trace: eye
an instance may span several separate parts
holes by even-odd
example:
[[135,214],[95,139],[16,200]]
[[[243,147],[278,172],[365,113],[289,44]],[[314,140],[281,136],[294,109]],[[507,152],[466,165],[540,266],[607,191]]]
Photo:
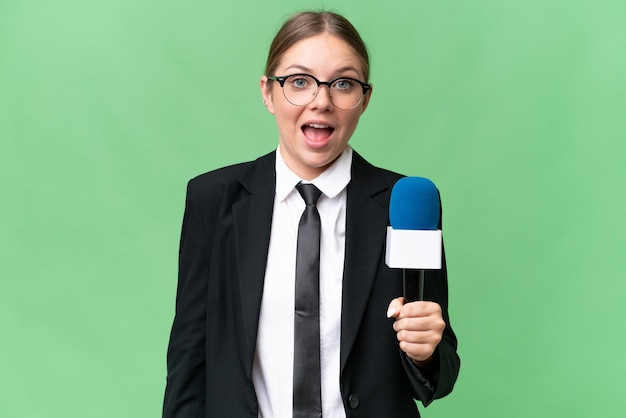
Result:
[[349,79],[339,79],[334,82],[333,87],[341,91],[349,91],[354,88],[355,82]]
[[309,81],[308,77],[302,76],[293,76],[289,80],[293,87],[298,88],[300,89],[305,88],[310,84],[310,79]]

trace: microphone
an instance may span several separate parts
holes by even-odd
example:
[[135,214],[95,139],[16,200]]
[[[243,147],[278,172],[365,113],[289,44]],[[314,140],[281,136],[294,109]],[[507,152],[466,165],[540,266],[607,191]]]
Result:
[[391,226],[387,227],[386,252],[385,262],[389,268],[403,268],[403,291],[406,302],[424,300],[424,270],[441,270],[442,250],[442,233],[438,227],[440,219],[440,202],[438,190],[431,180],[420,177],[405,177],[396,182],[391,193],[389,212]]

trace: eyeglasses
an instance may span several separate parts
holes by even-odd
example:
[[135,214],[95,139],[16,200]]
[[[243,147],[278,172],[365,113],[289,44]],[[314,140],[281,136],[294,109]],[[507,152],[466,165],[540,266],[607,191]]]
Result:
[[330,99],[334,106],[340,109],[349,110],[354,108],[359,105],[365,96],[371,89],[371,85],[360,81],[356,79],[347,77],[337,78],[327,82],[321,81],[309,74],[294,74],[285,76],[269,76],[268,79],[278,82],[282,88],[284,96],[288,102],[296,106],[304,106],[310,104],[316,97],[320,86],[324,85],[328,86]]

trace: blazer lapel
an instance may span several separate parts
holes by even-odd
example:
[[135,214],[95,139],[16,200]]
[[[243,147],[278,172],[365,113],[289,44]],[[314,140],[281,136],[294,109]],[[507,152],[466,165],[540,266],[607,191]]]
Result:
[[341,330],[341,349],[340,362],[342,372],[352,348],[364,313],[366,308],[372,286],[374,282],[384,245],[388,218],[389,186],[381,177],[375,169],[354,151],[353,157],[351,182],[348,187],[347,204],[346,246],[343,282]]
[[238,287],[246,340],[246,354],[245,358],[248,375],[251,374],[257,335],[259,316],[263,290],[264,278],[271,231],[271,225],[275,192],[275,153],[271,153],[254,162],[250,170],[241,177],[240,184],[251,194],[233,205],[234,227],[237,253],[238,279]]

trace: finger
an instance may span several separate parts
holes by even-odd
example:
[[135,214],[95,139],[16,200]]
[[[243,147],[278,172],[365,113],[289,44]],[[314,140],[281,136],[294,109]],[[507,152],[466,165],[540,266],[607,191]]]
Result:
[[436,331],[410,331],[402,330],[396,333],[398,342],[402,342],[416,344],[425,344],[436,345],[440,342],[442,338],[442,334]]
[[446,325],[444,319],[439,315],[431,315],[427,317],[407,317],[398,319],[394,322],[393,327],[396,332],[404,331],[411,332],[431,331],[439,333],[443,333]]
[[387,315],[388,318],[394,317],[398,317],[404,304],[404,299],[403,297],[400,297],[393,299],[388,306]]
[[410,317],[424,317],[432,315],[437,315],[441,316],[441,308],[439,304],[434,302],[424,301],[417,301],[404,304],[403,305],[400,312],[398,316],[399,319]]

